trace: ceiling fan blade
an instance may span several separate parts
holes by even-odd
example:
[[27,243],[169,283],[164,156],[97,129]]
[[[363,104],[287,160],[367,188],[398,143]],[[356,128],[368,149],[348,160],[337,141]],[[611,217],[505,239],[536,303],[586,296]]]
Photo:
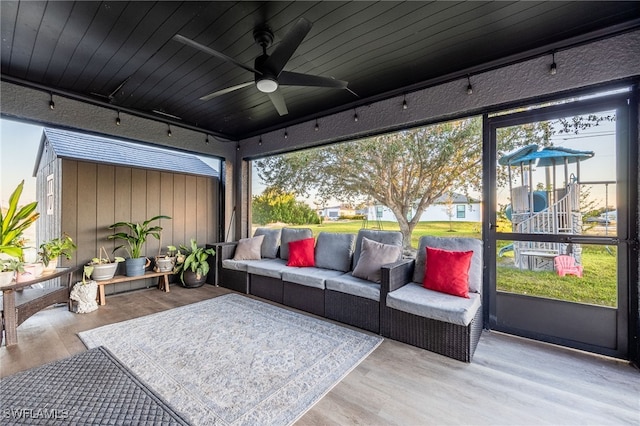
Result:
[[301,18],[285,36],[281,42],[277,45],[269,58],[265,61],[264,66],[271,71],[277,76],[281,73],[284,67],[303,40],[311,29],[312,23],[305,18]]
[[288,115],[288,110],[284,98],[279,90],[275,91],[267,94],[280,116]]
[[295,86],[307,86],[331,88],[342,89],[347,88],[348,82],[331,78],[293,72],[283,71],[278,78],[278,82],[280,85]]
[[237,85],[233,86],[211,93],[200,98],[199,99],[203,101],[207,101],[214,98],[249,86],[254,84],[254,81],[249,81],[251,82],[247,82]]
[[213,56],[231,63],[250,72],[256,73],[262,76],[262,73],[253,68],[246,65],[220,52],[214,50],[208,47],[194,41],[179,34],[173,36],[174,40],[192,47]]

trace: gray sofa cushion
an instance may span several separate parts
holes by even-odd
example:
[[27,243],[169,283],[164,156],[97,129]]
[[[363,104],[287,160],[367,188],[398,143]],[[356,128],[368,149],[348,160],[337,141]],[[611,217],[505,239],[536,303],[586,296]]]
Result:
[[254,236],[264,235],[264,239],[262,243],[261,250],[261,258],[269,258],[273,259],[277,258],[278,250],[280,245],[281,235],[281,229],[279,228],[274,229],[268,228],[257,228],[254,234]]
[[345,272],[350,271],[354,246],[355,234],[345,234],[320,232],[317,238],[315,250],[315,267],[329,269]]
[[258,264],[267,260],[243,260],[223,259],[222,262],[222,267],[226,269],[234,270],[238,271],[247,272],[249,265],[254,264]]
[[358,233],[356,240],[356,243],[353,256],[353,261],[352,270],[355,269],[360,256],[362,242],[362,238],[365,237],[369,239],[380,243],[392,245],[402,246],[403,242],[402,232],[396,231],[385,231],[361,229]]
[[469,325],[481,305],[481,296],[477,293],[470,293],[468,299],[426,289],[420,284],[412,282],[407,284],[400,288],[387,294],[386,303],[387,307],[423,317],[454,324],[465,326]]
[[286,228],[286,227],[282,229],[281,238],[280,259],[287,260],[289,259],[289,251],[288,242],[295,241],[313,237],[312,229],[306,228]]
[[377,283],[381,283],[381,266],[395,262],[401,258],[402,254],[402,247],[394,245],[383,244],[363,237],[360,257],[352,273],[353,276]]
[[469,238],[454,238],[442,237],[424,236],[420,238],[418,251],[416,257],[416,261],[414,270],[413,281],[419,283],[423,282],[424,278],[426,259],[426,246],[452,251],[468,251],[472,250],[474,253],[472,257],[469,272],[469,293],[482,293],[482,277],[483,263],[482,254],[483,246],[481,240]]
[[234,256],[233,260],[261,260],[261,246],[265,236],[261,235],[256,237],[240,239],[236,247]]
[[380,284],[375,283],[355,277],[348,273],[335,278],[327,278],[325,283],[326,289],[361,297],[377,301],[380,299]]
[[279,259],[266,259],[259,262],[253,262],[248,265],[247,270],[249,274],[259,275],[269,277],[280,279],[282,276],[282,271],[287,268],[286,261]]
[[325,289],[325,283],[326,279],[341,276],[344,272],[330,269],[323,269],[312,267],[308,267],[304,268],[289,268],[282,272],[282,280],[285,281],[319,289]]

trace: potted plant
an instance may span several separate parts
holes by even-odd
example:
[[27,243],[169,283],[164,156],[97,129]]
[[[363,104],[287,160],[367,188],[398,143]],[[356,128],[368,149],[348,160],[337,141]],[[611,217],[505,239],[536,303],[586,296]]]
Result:
[[40,250],[39,254],[45,266],[45,271],[51,271],[55,270],[60,256],[64,256],[68,261],[72,258],[71,254],[77,249],[77,247],[69,235],[63,234],[62,236],[45,242],[40,245]]
[[[126,260],[124,258],[115,256],[113,261],[112,261],[103,246],[99,251],[98,256],[92,259],[87,266],[92,268],[90,273],[92,280],[98,281],[107,280],[114,277],[118,264]],[[105,257],[101,257],[103,253]]]
[[11,283],[15,277],[17,272],[25,272],[23,267],[24,263],[17,259],[12,257],[13,258],[4,259],[0,260],[0,286],[4,286]]
[[167,245],[167,254],[161,254],[155,257],[155,265],[154,270],[157,272],[167,272],[171,271],[175,267],[176,257],[177,248],[172,245]]
[[24,179],[16,188],[9,198],[9,207],[4,215],[0,209],[0,252],[16,258],[22,258],[22,246],[18,243],[21,235],[29,226],[38,219],[39,215],[35,210],[37,206],[37,202],[32,202],[18,209],[18,203],[24,187]]
[[128,229],[127,232],[117,232],[107,238],[127,241],[128,249],[124,244],[115,248],[114,252],[123,247],[126,249],[130,257],[125,260],[126,276],[137,276],[144,275],[145,268],[150,264],[150,260],[142,255],[142,248],[148,237],[152,236],[159,240],[162,227],[158,225],[154,226],[150,226],[151,222],[162,219],[172,219],[164,215],[158,215],[147,220],[142,223],[124,222],[118,222],[108,227],[113,230],[123,227]]
[[207,249],[198,247],[195,239],[190,239],[190,248],[181,245],[176,258],[176,265],[173,272],[180,275],[180,279],[184,287],[191,288],[200,287],[205,283],[209,269],[209,265],[207,261],[209,256],[215,256],[215,250],[211,248]]
[[93,272],[95,266],[88,265],[84,267],[83,272],[82,281],[75,284],[70,293],[69,298],[70,299],[77,302],[77,307],[73,310],[77,313],[88,313],[98,309],[97,298],[97,291],[98,289],[97,282],[93,280],[88,281]]

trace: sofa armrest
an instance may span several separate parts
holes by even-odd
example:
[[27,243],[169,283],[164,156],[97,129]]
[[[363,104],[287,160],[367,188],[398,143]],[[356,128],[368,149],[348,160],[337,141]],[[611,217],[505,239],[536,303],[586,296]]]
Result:
[[227,242],[223,243],[215,243],[216,255],[220,261],[233,258],[237,244],[237,242]]
[[404,259],[400,261],[382,266],[381,273],[381,300],[382,297],[386,298],[386,294],[399,288],[410,282],[415,264],[415,259]]

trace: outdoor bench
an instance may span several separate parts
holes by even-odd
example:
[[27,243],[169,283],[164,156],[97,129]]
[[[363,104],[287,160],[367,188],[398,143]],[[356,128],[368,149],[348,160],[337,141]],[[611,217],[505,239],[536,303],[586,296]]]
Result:
[[139,280],[158,277],[158,289],[162,290],[170,293],[169,280],[168,276],[174,273],[172,271],[162,272],[146,271],[144,275],[134,276],[117,275],[110,279],[97,281],[98,289],[97,300],[99,305],[106,305],[106,300],[104,286],[108,285]]

